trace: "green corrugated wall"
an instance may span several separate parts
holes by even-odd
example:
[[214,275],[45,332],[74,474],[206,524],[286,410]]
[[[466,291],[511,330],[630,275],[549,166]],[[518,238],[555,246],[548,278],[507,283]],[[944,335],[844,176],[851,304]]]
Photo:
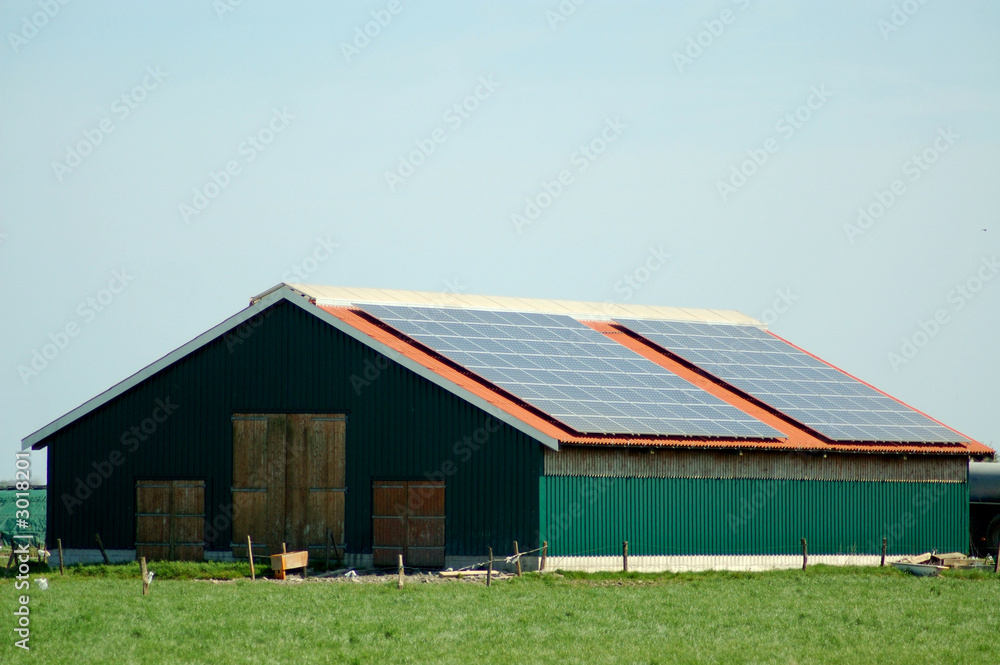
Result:
[[541,539],[549,542],[549,554],[555,556],[620,554],[623,540],[629,541],[630,555],[720,554],[801,554],[800,538],[807,538],[810,554],[874,554],[880,552],[882,536],[888,539],[888,554],[905,554],[932,550],[965,552],[968,548],[968,483],[820,481],[802,480],[552,477],[540,478]]

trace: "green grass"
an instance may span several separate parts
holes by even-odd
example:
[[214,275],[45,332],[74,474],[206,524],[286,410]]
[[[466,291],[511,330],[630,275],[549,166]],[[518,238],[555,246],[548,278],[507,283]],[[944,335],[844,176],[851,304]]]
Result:
[[240,564],[156,564],[152,567],[159,572],[148,597],[141,597],[136,566],[74,567],[65,578],[50,570],[48,591],[31,588],[31,654],[13,648],[12,615],[16,594],[11,579],[0,580],[3,631],[0,662],[79,663],[392,663],[404,662],[497,663],[979,663],[994,665],[999,662],[1000,575],[950,572],[939,578],[915,578],[894,570],[817,567],[808,570],[755,573],[536,575],[500,582],[489,589],[476,582],[410,583],[400,592],[393,581],[377,584],[316,581],[292,585],[244,580],[217,583],[160,577],[232,576]]

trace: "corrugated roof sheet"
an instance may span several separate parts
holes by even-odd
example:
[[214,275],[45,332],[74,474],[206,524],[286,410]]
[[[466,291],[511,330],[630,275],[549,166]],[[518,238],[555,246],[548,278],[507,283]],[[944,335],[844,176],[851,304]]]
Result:
[[[363,288],[339,287],[299,284],[287,284],[292,288],[314,301],[317,305],[346,306],[374,303],[384,303],[507,310],[569,315],[578,318],[640,318],[675,321],[689,321],[742,324],[765,327],[758,321],[737,311],[669,307],[576,301],[510,297]],[[271,290],[257,297],[267,295]]]

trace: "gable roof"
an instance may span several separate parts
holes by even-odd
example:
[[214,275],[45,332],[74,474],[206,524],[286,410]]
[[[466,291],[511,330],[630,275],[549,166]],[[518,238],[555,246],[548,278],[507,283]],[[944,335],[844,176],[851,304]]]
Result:
[[[993,450],[955,431],[954,441],[833,441],[791,417],[619,325],[617,320],[642,319],[657,321],[726,324],[764,329],[760,322],[734,311],[676,308],[373,289],[358,289],[282,283],[253,298],[249,307],[23,440],[23,447],[43,447],[47,437],[192,352],[280,301],[290,302],[387,357],[555,450],[560,444],[652,446],[831,451],[841,452],[993,455]],[[526,400],[363,311],[365,304],[415,305],[472,310],[537,313],[569,316],[644,358],[739,411],[776,430],[774,437],[733,437],[579,432]]]

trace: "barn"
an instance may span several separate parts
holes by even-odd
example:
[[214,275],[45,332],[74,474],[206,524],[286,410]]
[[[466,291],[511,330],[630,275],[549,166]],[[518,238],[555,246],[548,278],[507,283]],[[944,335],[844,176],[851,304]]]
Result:
[[251,299],[249,307],[23,440],[24,448],[48,448],[48,539],[61,538],[67,562],[99,560],[97,533],[112,560],[246,558],[249,535],[256,555],[294,548],[333,553],[354,566],[394,564],[400,553],[411,567],[459,566],[481,560],[486,552],[545,551],[554,566],[597,568],[618,566],[624,540],[635,567],[741,566],[750,560],[780,562],[799,553],[805,537],[811,557],[864,561],[879,553],[885,537],[890,556],[931,550],[968,550],[969,460],[991,456],[993,451],[767,331],[764,325],[738,312],[436,293],[281,284]]

